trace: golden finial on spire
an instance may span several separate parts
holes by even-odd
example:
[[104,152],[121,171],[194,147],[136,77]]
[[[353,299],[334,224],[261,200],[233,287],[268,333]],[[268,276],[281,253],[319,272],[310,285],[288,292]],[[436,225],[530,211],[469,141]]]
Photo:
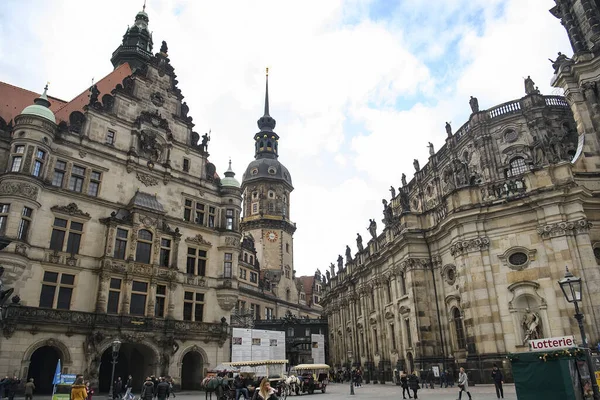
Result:
[[267,66],[266,71],[266,75],[267,77],[269,73],[269,69]]

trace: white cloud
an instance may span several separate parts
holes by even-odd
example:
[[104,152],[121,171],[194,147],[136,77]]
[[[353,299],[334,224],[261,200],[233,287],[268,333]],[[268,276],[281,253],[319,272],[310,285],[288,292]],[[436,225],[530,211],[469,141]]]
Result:
[[[312,274],[316,268],[325,269],[360,232],[366,239],[368,219],[375,217],[381,226],[381,197],[389,198],[389,185],[399,186],[402,171],[412,177],[412,159],[419,158],[422,167],[426,162],[428,140],[438,149],[445,143],[444,121],[451,121],[455,130],[467,120],[469,94],[478,96],[482,109],[523,96],[523,77],[530,74],[545,94],[552,91],[548,84],[552,72],[547,58],[569,50],[567,36],[559,21],[549,14],[553,0],[447,0],[435,2],[435,11],[431,13],[431,1],[404,0],[387,20],[368,19],[370,2],[356,0],[229,2],[154,0],[147,7],[156,52],[164,39],[169,44],[169,55],[199,133],[212,129],[211,160],[222,174],[231,155],[238,179],[253,156],[253,135],[263,110],[264,68],[270,67],[271,115],[278,120],[276,130],[281,137],[280,160],[290,169],[296,190],[292,196],[292,218],[299,225],[295,238],[295,267],[302,274]],[[99,79],[112,70],[109,59],[138,10],[141,2],[109,0],[102,2],[67,0],[47,2],[10,0],[0,13],[0,80],[37,91],[50,79],[52,95],[69,100],[90,85],[92,77]]]

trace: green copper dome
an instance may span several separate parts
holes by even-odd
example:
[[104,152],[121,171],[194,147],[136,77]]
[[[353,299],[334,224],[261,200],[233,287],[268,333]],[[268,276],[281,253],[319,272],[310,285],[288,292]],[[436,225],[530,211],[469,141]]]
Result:
[[54,113],[49,109],[50,103],[47,97],[47,93],[48,85],[45,86],[43,94],[38,98],[34,100],[35,104],[27,106],[21,113],[21,115],[31,115],[40,117],[48,120],[55,124],[56,120]]
[[235,174],[232,169],[231,164],[231,159],[229,162],[229,167],[227,171],[224,173],[225,177],[221,179],[221,186],[225,187],[229,187],[240,188],[241,186],[238,180],[234,178]]

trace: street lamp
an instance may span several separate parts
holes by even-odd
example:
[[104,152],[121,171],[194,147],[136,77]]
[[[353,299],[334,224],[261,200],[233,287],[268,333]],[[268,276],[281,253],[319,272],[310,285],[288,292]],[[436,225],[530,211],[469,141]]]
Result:
[[115,368],[119,354],[119,352],[121,345],[121,343],[118,339],[113,341],[112,346],[112,369],[110,385],[109,392],[109,399],[113,399],[113,386],[114,380]]
[[352,350],[348,350],[347,353],[348,358],[350,363],[350,395],[355,395],[354,390],[354,384],[353,379],[354,377],[352,371],[352,359],[353,355]]
[[567,302],[575,304],[575,319],[577,320],[586,356],[587,364],[594,393],[594,400],[600,400],[600,395],[598,385],[596,380],[593,376],[594,372],[594,368],[592,362],[583,323],[584,316],[579,309],[578,302],[582,302],[582,279],[573,275],[566,266],[566,272],[564,278],[558,281],[559,284]]

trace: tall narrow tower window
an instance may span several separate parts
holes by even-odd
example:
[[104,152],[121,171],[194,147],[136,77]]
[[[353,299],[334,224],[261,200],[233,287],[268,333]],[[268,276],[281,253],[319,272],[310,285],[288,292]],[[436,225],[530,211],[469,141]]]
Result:
[[234,221],[234,210],[232,209],[227,209],[226,212],[226,229],[229,230],[233,230],[234,228],[233,219]]

